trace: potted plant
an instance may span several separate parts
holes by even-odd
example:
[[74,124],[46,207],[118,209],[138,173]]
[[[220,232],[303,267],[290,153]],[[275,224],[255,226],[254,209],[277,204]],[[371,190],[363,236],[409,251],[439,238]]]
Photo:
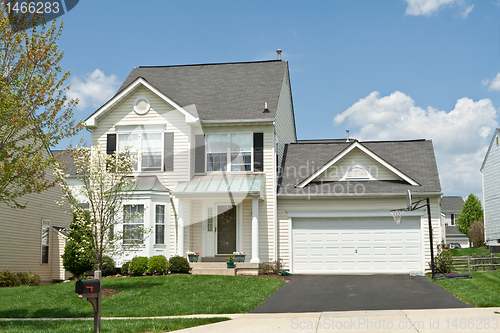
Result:
[[233,252],[234,260],[234,262],[244,262],[246,256],[244,252]]
[[194,252],[188,251],[187,254],[190,262],[198,262],[198,259],[200,252]]
[[234,260],[233,256],[229,256],[226,261],[227,265],[227,268],[234,268]]

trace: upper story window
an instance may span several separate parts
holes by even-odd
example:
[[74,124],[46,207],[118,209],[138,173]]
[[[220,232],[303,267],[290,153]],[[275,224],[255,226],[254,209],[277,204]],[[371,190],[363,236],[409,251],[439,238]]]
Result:
[[374,180],[370,173],[365,166],[364,166],[360,164],[354,164],[349,167],[344,174],[344,175],[341,180]]
[[108,134],[108,153],[112,153],[114,145],[110,140],[109,136],[116,136],[116,148],[119,154],[127,149],[130,155],[136,159],[134,167],[134,171],[173,171],[173,162],[174,132],[163,132],[163,125],[159,126],[142,126],[117,126],[117,134]]
[[252,171],[252,164],[253,136],[251,133],[236,133],[234,134],[210,134],[206,135],[206,151],[207,171]]

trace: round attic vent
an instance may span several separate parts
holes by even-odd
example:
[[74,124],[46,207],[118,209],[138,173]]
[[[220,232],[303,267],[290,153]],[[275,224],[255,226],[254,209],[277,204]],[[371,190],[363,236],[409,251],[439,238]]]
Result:
[[145,97],[140,97],[135,100],[133,108],[134,108],[134,111],[138,114],[145,114],[148,112],[150,108],[150,104],[149,100]]

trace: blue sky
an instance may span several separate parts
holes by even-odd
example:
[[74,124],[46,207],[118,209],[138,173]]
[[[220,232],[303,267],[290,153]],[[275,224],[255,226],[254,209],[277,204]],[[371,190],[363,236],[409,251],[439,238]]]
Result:
[[84,0],[64,16],[65,26],[59,45],[65,52],[63,68],[71,71],[71,97],[78,97],[82,102],[75,112],[76,119],[84,119],[110,98],[134,67],[144,65],[167,65],[264,60],[275,59],[277,47],[283,50],[283,59],[289,62],[298,139],[343,138],[348,127],[352,136],[365,140],[381,140],[426,138],[433,140],[444,194],[465,196],[472,192],[481,196],[481,178],[479,169],[494,128],[498,126],[498,111],[500,100],[500,1],[450,0],[332,1],[174,1]]

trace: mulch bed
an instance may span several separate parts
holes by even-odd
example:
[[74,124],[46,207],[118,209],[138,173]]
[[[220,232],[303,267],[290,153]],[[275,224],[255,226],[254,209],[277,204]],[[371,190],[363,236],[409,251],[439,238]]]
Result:
[[101,290],[105,292],[105,297],[106,297],[118,294],[120,293],[115,290],[111,289],[104,288]]

